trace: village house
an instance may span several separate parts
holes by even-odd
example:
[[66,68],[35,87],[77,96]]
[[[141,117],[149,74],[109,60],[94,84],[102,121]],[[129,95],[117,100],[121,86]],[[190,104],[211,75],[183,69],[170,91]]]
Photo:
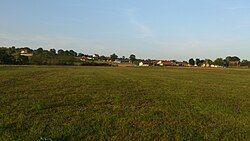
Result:
[[162,62],[163,64],[163,66],[175,66],[176,64],[177,63],[173,60],[166,60]]
[[139,64],[139,66],[149,66],[149,62],[144,61],[143,63],[142,60]]
[[207,63],[204,63],[200,66],[203,67],[209,67],[211,66]]
[[163,66],[163,64],[164,66],[163,61],[162,62],[161,60],[157,62],[156,65]]
[[211,65],[210,67],[215,68],[219,68],[223,66],[215,65]]
[[94,60],[93,56],[85,55],[83,56],[82,57],[81,55],[80,60],[84,62],[89,61],[93,61]]
[[87,61],[87,57],[85,56],[83,56],[79,59],[84,62]]
[[113,62],[119,64],[122,62],[122,61],[118,59],[117,59]]
[[93,58],[92,59],[96,61],[100,59],[100,58],[99,54],[93,54],[92,56],[88,56]]
[[97,54],[93,54],[92,57],[95,58],[99,58],[99,55]]
[[33,56],[33,54],[31,50],[27,47],[23,47],[25,48],[21,48],[21,50],[20,55],[29,57]]

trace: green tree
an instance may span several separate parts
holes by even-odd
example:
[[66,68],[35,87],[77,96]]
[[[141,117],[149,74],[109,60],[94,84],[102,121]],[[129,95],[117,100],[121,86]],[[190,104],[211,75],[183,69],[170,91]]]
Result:
[[71,50],[69,51],[70,55],[71,56],[72,56],[76,57],[77,55],[77,53],[75,51]]
[[43,52],[43,48],[37,48],[39,49],[35,50],[35,53],[38,54],[42,54]]
[[63,56],[64,54],[64,50],[60,49],[59,51],[58,49],[58,54],[59,56]]
[[107,60],[107,56],[106,58],[103,54],[102,57],[101,55],[99,59],[103,61],[106,61]]
[[16,60],[15,64],[20,65],[28,65],[29,63],[29,58],[26,56],[19,55],[17,59]]
[[[240,62],[240,58],[236,56],[231,57],[233,56],[227,56],[225,59],[225,66],[227,66],[227,67],[231,65],[236,66],[238,66]],[[231,64],[230,62],[235,62],[238,61],[238,62],[236,65],[235,63]]]
[[207,62],[204,60],[200,60],[200,62],[198,66],[203,66],[201,65]]
[[246,66],[250,67],[250,61],[246,60],[242,60],[241,62],[241,66]]
[[54,49],[50,49],[50,53],[53,55],[56,55],[56,50]]
[[192,58],[190,59],[189,60],[189,64],[193,66],[195,65],[195,62],[193,58]]
[[44,61],[43,50],[44,49],[40,48],[36,50],[35,50],[33,55],[31,59],[31,63],[35,65],[41,65],[46,64]]
[[131,54],[129,58],[131,62],[132,60],[132,62],[136,61],[136,56],[133,54]]
[[0,63],[3,64],[14,64],[14,57],[10,54],[6,48],[1,48],[0,51]]
[[78,55],[76,56],[81,57],[85,55],[82,53],[78,53]]
[[202,63],[200,59],[198,58],[197,57],[196,61],[195,61],[197,66],[201,66],[201,62]]
[[236,56],[231,57],[233,56],[227,56],[226,59],[228,61],[240,61],[240,58]]
[[114,53],[115,54],[110,55],[111,60],[114,61],[119,57]]
[[216,58],[218,59],[214,60],[213,64],[216,65],[220,66],[224,66],[224,60],[221,58]]
[[213,63],[214,62],[210,59],[205,59],[206,64],[212,65]]

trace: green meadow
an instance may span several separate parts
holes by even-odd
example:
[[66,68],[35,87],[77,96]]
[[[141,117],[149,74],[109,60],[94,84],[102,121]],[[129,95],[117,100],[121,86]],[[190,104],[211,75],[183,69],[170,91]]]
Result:
[[75,140],[184,140],[250,140],[250,69],[219,69],[155,67],[74,67],[52,66],[0,66],[0,140],[6,141],[13,140],[52,140],[61,141],[70,139]]

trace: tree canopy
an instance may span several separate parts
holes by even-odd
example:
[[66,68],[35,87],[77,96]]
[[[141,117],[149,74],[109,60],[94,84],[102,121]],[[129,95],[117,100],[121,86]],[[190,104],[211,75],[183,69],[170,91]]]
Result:
[[190,59],[189,60],[189,64],[191,65],[195,65],[195,62],[193,58],[192,58]]
[[[34,50],[27,47],[23,48],[17,48],[13,46],[11,47],[0,47],[0,64],[29,65],[27,64],[35,65],[72,65],[81,64],[83,60],[85,60],[89,61],[89,65],[99,62],[105,62],[108,60],[116,61],[114,60],[118,59],[122,62],[128,62],[130,61],[137,65],[140,61],[144,61],[146,60],[141,59],[137,59],[135,54],[131,54],[128,59],[124,56],[123,55],[120,59],[115,53],[112,54],[108,57],[103,55],[99,56],[98,54],[91,55],[87,55],[82,53],[78,53],[73,50],[67,50],[59,49],[57,52],[56,49],[51,49],[47,50],[40,47],[40,48]],[[224,59],[222,58],[218,58],[213,61],[210,59],[201,59],[201,60],[198,58],[194,60],[193,58],[189,59],[189,64],[193,66],[196,64],[201,67],[203,64],[210,65],[215,65],[227,67],[230,66],[246,66],[250,67],[249,62],[248,60],[243,60],[240,62],[240,58],[236,56],[228,56]],[[152,64],[158,60],[152,60],[148,59],[147,62],[152,63]],[[25,48],[27,50],[26,52],[25,50],[23,55],[22,52]],[[27,52],[31,54],[32,55],[25,55]],[[177,62],[176,60],[175,63]]]
[[114,53],[115,54],[110,55],[111,60],[114,61],[119,57]]
[[216,58],[218,59],[214,60],[214,64],[213,62],[214,65],[223,66],[224,64],[224,60],[221,58]]
[[133,54],[131,54],[129,58],[132,62],[136,61],[136,56]]

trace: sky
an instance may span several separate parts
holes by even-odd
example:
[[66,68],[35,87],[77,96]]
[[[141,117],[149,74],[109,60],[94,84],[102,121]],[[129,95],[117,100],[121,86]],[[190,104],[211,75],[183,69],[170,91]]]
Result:
[[214,59],[220,57],[224,58],[230,55],[250,60],[250,0],[0,0],[0,46],[4,46],[29,47],[33,49],[41,48],[48,49],[53,48],[57,49],[73,50],[87,54],[92,54],[109,55],[115,52],[119,57],[124,56],[128,57],[131,54],[135,54],[137,58],[149,59],[169,59],[186,60],[190,58],[198,58],[203,59],[207,58]]

